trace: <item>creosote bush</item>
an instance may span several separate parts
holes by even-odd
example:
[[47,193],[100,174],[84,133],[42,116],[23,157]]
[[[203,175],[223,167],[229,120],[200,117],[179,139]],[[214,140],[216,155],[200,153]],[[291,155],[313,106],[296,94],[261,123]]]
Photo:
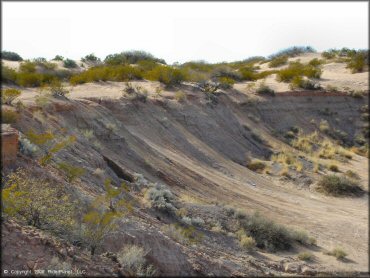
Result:
[[251,162],[247,164],[247,168],[253,171],[257,172],[261,172],[266,168],[266,164],[262,161],[258,160],[252,160]]
[[71,164],[65,162],[62,162],[58,163],[58,168],[64,172],[66,176],[68,182],[72,182],[76,179],[83,175],[85,173],[85,169],[71,165]]
[[66,68],[75,68],[77,67],[77,63],[73,60],[67,58],[67,60],[66,58],[63,62],[63,66]]
[[331,174],[333,175],[327,175],[322,177],[318,184],[317,190],[326,194],[334,196],[360,196],[364,194],[364,190],[360,186],[358,182],[352,179],[350,179],[344,176],[340,176]]
[[284,55],[283,55],[272,59],[269,63],[269,67],[278,67],[286,64],[288,60],[288,56]]
[[309,65],[304,65],[298,61],[294,62],[290,62],[288,67],[284,69],[281,69],[277,74],[277,80],[281,82],[290,82],[295,78],[298,76],[303,77],[301,76],[305,76],[309,78],[314,78],[318,79],[321,77],[322,71],[319,67],[314,66],[307,64]]
[[258,88],[257,87],[256,93],[262,95],[268,95],[273,96],[275,95],[275,91],[263,83],[262,82]]
[[299,260],[306,261],[312,261],[314,256],[313,255],[312,253],[306,252],[302,252],[300,253],[299,253],[297,257],[298,257]]

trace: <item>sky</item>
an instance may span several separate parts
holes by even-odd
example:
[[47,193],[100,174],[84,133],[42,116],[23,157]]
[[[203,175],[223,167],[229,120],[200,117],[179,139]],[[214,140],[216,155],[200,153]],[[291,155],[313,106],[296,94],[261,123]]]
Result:
[[361,2],[200,2],[46,2],[2,2],[2,49],[19,53],[24,58],[44,57],[51,60],[56,54],[73,59],[78,59],[91,53],[103,59],[109,54],[132,50],[143,50],[151,53],[157,57],[165,59],[167,63],[203,60],[210,62],[235,61],[254,56],[266,56],[288,47],[310,45],[318,51],[344,47],[360,49],[368,48],[368,1]]

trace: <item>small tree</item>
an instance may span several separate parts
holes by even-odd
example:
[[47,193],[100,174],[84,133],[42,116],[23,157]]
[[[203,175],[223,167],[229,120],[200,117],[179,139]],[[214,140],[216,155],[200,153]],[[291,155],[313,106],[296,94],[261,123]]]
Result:
[[64,59],[64,57],[60,55],[56,55],[52,60],[57,61],[63,61]]
[[3,104],[11,105],[12,101],[20,95],[22,93],[19,90],[15,89],[4,89],[6,90],[2,91],[2,100]]
[[106,191],[104,195],[96,197],[89,207],[87,213],[83,216],[84,230],[84,237],[92,255],[95,255],[96,250],[107,236],[117,229],[116,223],[119,218],[124,216],[124,215],[132,210],[132,208],[130,204],[121,194],[128,191],[126,184],[122,183],[120,188],[116,188],[111,185],[111,180],[106,178],[104,185]]

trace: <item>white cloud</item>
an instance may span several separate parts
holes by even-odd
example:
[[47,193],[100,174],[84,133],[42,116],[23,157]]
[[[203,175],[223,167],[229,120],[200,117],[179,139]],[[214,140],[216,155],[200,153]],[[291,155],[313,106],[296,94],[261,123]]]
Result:
[[57,54],[76,59],[93,52],[103,59],[107,54],[134,49],[145,50],[169,62],[195,60],[203,59],[212,62],[237,60],[256,55],[268,55],[280,49],[295,45],[311,45],[319,51],[335,47],[368,48],[368,2],[262,2],[258,3],[254,2],[153,2],[89,2],[49,2],[45,3],[39,2],[32,3],[22,2],[4,2],[2,14],[2,33],[3,49],[17,52],[25,57],[36,57],[40,56],[51,58]]

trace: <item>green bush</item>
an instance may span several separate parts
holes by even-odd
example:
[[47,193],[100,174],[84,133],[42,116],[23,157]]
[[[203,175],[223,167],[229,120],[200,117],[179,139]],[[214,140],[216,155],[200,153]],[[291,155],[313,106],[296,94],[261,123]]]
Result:
[[57,61],[63,61],[64,59],[64,57],[60,55],[56,55],[52,60]]
[[20,91],[16,89],[13,89],[9,88],[11,89],[6,89],[1,92],[2,93],[1,97],[3,105],[4,104],[11,105],[12,101],[22,93]]
[[11,84],[15,84],[16,82],[17,76],[17,72],[14,70],[10,68],[3,65],[2,66],[2,82]]
[[63,62],[63,66],[66,68],[76,68],[77,66],[76,62],[73,60],[67,58],[67,60],[66,58]]
[[363,72],[367,66],[368,69],[368,62],[369,64],[368,55],[368,51],[359,51],[351,57],[350,61],[347,64],[347,68],[351,69],[351,72],[354,73]]
[[144,78],[154,81],[159,81],[167,86],[172,86],[181,84],[181,82],[188,80],[188,75],[186,70],[182,69],[173,68],[168,66],[158,66],[154,68],[151,71],[144,73]]
[[288,60],[288,56],[284,55],[283,55],[272,59],[269,63],[269,67],[278,67],[286,64]]
[[328,59],[332,59],[336,57],[337,53],[335,50],[327,50],[329,51],[325,51],[320,55],[324,58]]
[[106,57],[104,61],[105,65],[114,65],[131,64],[135,64],[139,62],[140,61],[150,61],[157,62],[162,64],[166,64],[166,63],[163,59],[159,59],[155,57],[151,54],[143,51],[125,51],[127,52],[123,52],[115,54],[111,54]]
[[278,81],[283,82],[288,82],[292,81],[295,77],[300,76],[300,77],[305,76],[309,78],[320,78],[323,71],[319,68],[311,65],[304,65],[299,62],[291,62],[287,68],[283,69],[282,69],[277,73],[277,77]]
[[323,64],[323,60],[320,60],[316,58],[313,59],[309,61],[309,65],[316,67],[321,66],[319,65]]
[[93,53],[91,54],[84,56],[86,57],[81,58],[82,63],[83,62],[86,62],[97,63],[101,61],[100,58],[96,57]]
[[327,175],[322,177],[318,184],[317,190],[326,194],[334,196],[360,196],[364,194],[364,191],[360,186],[358,182],[352,179],[348,179],[348,178],[344,176],[332,175]]
[[291,89],[300,88],[307,90],[316,90],[320,89],[320,84],[307,79],[304,79],[300,76],[296,76],[292,79],[291,84]]
[[168,214],[170,215],[174,215],[176,211],[176,207],[174,205],[175,200],[175,196],[173,194],[165,185],[159,184],[154,184],[146,191],[145,196],[146,200],[148,201],[151,207],[158,210]]
[[249,216],[245,220],[240,220],[241,227],[244,229],[247,235],[252,237],[256,242],[257,247],[266,249],[270,251],[285,250],[290,248],[294,239],[292,238],[291,234],[288,229],[274,222],[263,217],[257,213],[253,214],[255,215]]
[[69,82],[73,85],[81,84],[90,82],[107,81],[126,81],[142,79],[143,74],[141,69],[137,67],[129,66],[131,65],[120,65],[116,66],[100,66],[89,68],[89,69],[78,74],[72,75]]
[[1,54],[1,59],[13,61],[21,61],[23,60],[21,56],[18,54],[14,52],[8,51],[2,51]]
[[23,73],[35,73],[36,71],[36,63],[34,62],[29,61],[25,61],[20,64],[19,71]]
[[281,56],[285,56],[292,57],[297,56],[301,54],[308,53],[312,53],[316,52],[314,48],[310,46],[294,46],[292,47],[291,47],[281,50],[278,52],[269,56],[270,60],[271,59]]

